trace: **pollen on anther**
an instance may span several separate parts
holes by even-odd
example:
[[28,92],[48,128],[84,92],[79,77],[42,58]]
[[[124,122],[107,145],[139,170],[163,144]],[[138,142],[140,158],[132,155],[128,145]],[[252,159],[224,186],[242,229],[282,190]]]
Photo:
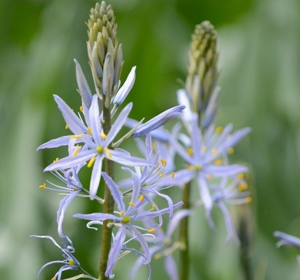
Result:
[[212,179],[212,175],[210,174],[206,174],[206,178],[208,179]]
[[87,127],[87,131],[90,136],[92,136],[92,131],[90,127]]
[[133,202],[129,202],[128,204],[133,207],[134,207],[135,204]]
[[213,155],[215,155],[219,152],[215,149],[213,149],[212,152]]
[[237,173],[237,178],[238,180],[242,180],[244,178],[244,174],[243,173],[239,173],[238,175]]
[[207,148],[204,146],[202,147],[201,148],[201,152],[206,152]]
[[77,135],[73,135],[69,138],[74,139],[79,139],[83,137],[83,135],[81,134]]
[[41,189],[46,189],[46,183],[45,183],[41,185],[38,187]]
[[216,129],[216,133],[221,133],[223,130],[223,128],[221,127],[217,127]]
[[192,155],[194,152],[192,148],[188,148],[190,149],[187,149],[187,153],[190,155]]
[[155,211],[155,207],[156,208],[154,204],[152,204],[151,209],[151,211]]
[[233,154],[234,152],[234,148],[231,147],[227,149],[227,153],[229,154]]
[[82,112],[83,112],[83,106],[80,106],[79,110]]
[[103,139],[106,139],[107,137],[107,135],[103,132],[101,132],[100,135]]
[[123,218],[124,211],[122,209],[119,214],[121,218],[122,216]]
[[147,231],[150,233],[151,233],[155,231],[155,228],[152,228]]
[[66,123],[65,128],[66,129],[70,128],[69,127]]
[[81,148],[81,146],[76,146],[76,148],[73,153],[72,156],[75,157],[76,157],[78,153]]
[[250,203],[252,200],[252,198],[251,197],[247,197],[246,199],[246,203]]
[[96,156],[93,156],[90,160],[87,165],[88,168],[91,168],[96,159]]
[[57,162],[59,160],[58,156],[57,158],[53,160],[53,163]]
[[144,199],[144,195],[140,195],[139,201],[142,202]]
[[162,177],[164,174],[164,172],[162,171],[159,172],[159,177]]
[[238,187],[240,191],[244,191],[247,190],[247,185],[244,183],[242,183],[238,185]]
[[216,161],[215,159],[215,164],[218,165],[220,165],[222,163],[222,159],[217,159]]
[[173,171],[171,174],[171,175],[172,180],[175,176],[175,173]]
[[163,167],[165,167],[167,163],[166,164],[166,160],[161,159],[161,163]]
[[109,157],[111,160],[112,156],[108,148],[107,147],[103,149],[105,150],[107,157],[108,155],[108,159]]

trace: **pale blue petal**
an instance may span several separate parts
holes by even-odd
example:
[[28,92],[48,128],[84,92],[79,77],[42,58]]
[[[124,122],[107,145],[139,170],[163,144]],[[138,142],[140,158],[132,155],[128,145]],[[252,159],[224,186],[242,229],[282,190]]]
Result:
[[74,214],[73,217],[85,220],[94,221],[114,220],[118,220],[118,218],[112,214],[98,213],[93,213],[89,214]]
[[103,156],[102,155],[98,155],[97,157],[96,155],[96,159],[94,163],[92,172],[91,176],[90,185],[90,199],[93,200],[97,194],[98,188],[100,184],[101,175],[102,167]]
[[190,102],[185,90],[181,89],[180,88],[177,92],[177,96],[178,104],[186,106],[184,107],[186,108],[182,111],[183,115],[183,118],[186,122],[190,123],[192,120],[192,114],[193,114],[190,107]]
[[[38,150],[48,148],[54,148],[62,146],[66,146],[68,145],[71,138],[71,135],[67,135],[69,136],[64,136],[54,139],[51,140],[41,145],[36,149]],[[76,139],[79,140],[81,139]]]
[[89,150],[85,151],[83,151],[78,153],[78,155],[74,157],[72,156],[70,156],[60,159],[57,161],[51,164],[44,169],[44,171],[50,171],[66,169],[71,167],[76,166],[90,159],[94,154],[95,156],[95,151]]
[[53,95],[56,102],[64,118],[66,123],[71,131],[76,135],[81,134],[84,132],[85,132],[86,134],[87,130],[85,126],[75,113],[72,110],[59,96],[55,95]]
[[76,68],[76,78],[79,91],[83,101],[88,108],[91,106],[92,99],[92,95],[86,79],[80,65],[75,58],[74,60]]
[[110,176],[109,176],[104,172],[102,172],[102,176],[106,183],[117,205],[119,210],[125,212],[126,209],[125,208],[123,200],[123,195],[120,191],[118,186],[117,185],[112,179]]
[[171,145],[173,145],[173,146],[176,151],[188,164],[193,165],[194,165],[194,161],[193,159],[181,145],[175,140],[171,138]]
[[232,165],[212,165],[205,167],[205,173],[210,174],[217,177],[222,177],[233,176],[239,173],[243,173],[247,172],[248,169],[246,167],[239,165],[236,164]]
[[171,221],[169,221],[168,227],[166,233],[166,237],[169,239],[171,239],[171,235],[172,235],[176,228],[178,228],[179,222],[185,217],[192,214],[192,212],[191,210],[183,209],[175,213],[175,214]]
[[135,80],[135,74],[136,66],[133,66],[125,82],[121,88],[118,91],[113,101],[114,105],[115,104],[121,105],[131,90],[134,84]]
[[202,201],[207,212],[207,213],[211,211],[213,204],[212,198],[211,196],[207,182],[203,175],[199,172],[197,178],[200,195]]
[[200,162],[201,156],[201,145],[202,141],[201,136],[201,132],[198,125],[198,116],[197,114],[193,114],[192,127],[192,145],[194,160],[198,163]]
[[226,151],[229,148],[234,146],[243,138],[249,133],[251,132],[251,128],[247,127],[239,130],[232,134],[224,143],[222,148]]
[[167,110],[155,117],[150,120],[144,124],[140,125],[135,131],[133,134],[134,137],[140,137],[145,135],[156,129],[161,126],[168,121],[173,118],[179,116],[181,111],[186,107],[182,105],[181,105],[173,107]]
[[276,244],[278,248],[279,247],[283,245],[290,245],[300,250],[300,238],[298,238],[296,237],[282,232],[276,231],[275,233],[274,231],[274,236],[280,239],[280,241]]
[[109,275],[112,271],[114,267],[117,262],[120,252],[123,246],[124,241],[126,236],[125,227],[121,226],[118,231],[115,237],[113,242],[109,253],[107,267],[104,275],[108,277]]
[[98,97],[96,93],[93,97],[91,106],[89,110],[90,126],[91,124],[92,135],[97,145],[101,146],[102,143],[100,135],[101,133],[101,127],[99,115],[99,112]]
[[171,280],[177,280],[179,279],[178,276],[177,266],[174,259],[172,255],[170,254],[165,257],[164,263],[165,269],[167,273]]
[[132,108],[132,103],[129,103],[121,112],[113,124],[108,134],[107,133],[107,137],[104,142],[104,146],[108,146],[115,137],[119,131],[120,131],[124,124]]
[[134,157],[119,151],[119,150],[115,149],[117,150],[109,150],[111,157],[110,156],[108,157],[109,159],[118,163],[122,165],[133,166],[155,166],[146,160],[141,158]]

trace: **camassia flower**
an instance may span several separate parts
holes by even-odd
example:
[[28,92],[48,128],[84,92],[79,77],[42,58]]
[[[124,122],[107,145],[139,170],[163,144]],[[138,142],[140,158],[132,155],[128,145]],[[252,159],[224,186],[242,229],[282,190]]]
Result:
[[41,267],[38,273],[38,277],[39,277],[41,272],[48,266],[54,264],[63,264],[63,265],[56,273],[52,279],[59,280],[61,280],[62,274],[64,271],[71,270],[78,270],[82,272],[84,274],[79,275],[76,279],[83,278],[85,278],[97,280],[97,279],[93,277],[82,269],[79,262],[73,255],[75,251],[71,240],[66,236],[62,239],[62,243],[61,247],[51,236],[46,236],[32,235],[29,237],[33,237],[45,239],[50,239],[55,246],[59,248],[61,252],[64,259],[65,260],[60,260],[52,261],[47,263]]
[[232,125],[230,124],[226,126],[223,130],[217,129],[214,132],[214,127],[212,126],[207,130],[205,135],[203,136],[198,126],[198,114],[193,114],[191,134],[191,139],[187,138],[184,140],[190,140],[189,146],[185,149],[176,141],[172,140],[172,144],[177,153],[183,158],[188,165],[186,169],[174,173],[174,185],[181,185],[191,181],[192,179],[196,178],[198,185],[201,198],[208,214],[212,208],[213,202],[209,188],[208,179],[214,177],[224,177],[233,176],[237,174],[246,172],[247,168],[238,164],[230,165],[227,164],[227,154],[233,150],[233,146],[239,142],[242,138],[250,132],[250,128],[246,128],[239,130],[231,135]]
[[38,149],[57,147],[70,144],[74,146],[77,142],[83,144],[76,146],[72,154],[56,161],[44,169],[44,171],[51,171],[67,169],[76,166],[87,163],[87,167],[93,167],[90,184],[90,195],[91,199],[95,198],[98,188],[101,176],[102,162],[105,157],[120,164],[130,166],[137,166],[150,165],[147,161],[141,158],[133,157],[127,152],[120,149],[111,150],[110,145],[122,127],[132,107],[132,103],[129,103],[121,112],[115,121],[107,135],[104,134],[101,123],[98,102],[98,96],[94,94],[90,108],[84,113],[87,125],[86,127],[81,119],[57,96],[54,97],[59,107],[68,126],[75,135],[69,136],[64,136],[60,138],[52,140],[40,146]]
[[[145,231],[145,233],[153,233],[161,224],[154,224],[152,228],[145,228],[134,223],[138,222],[142,222],[148,219],[153,219],[169,212],[170,208],[157,209],[151,204],[148,211],[138,212],[139,208],[146,205],[147,202],[141,194],[140,196],[140,185],[136,183],[133,189],[131,200],[127,209],[123,201],[123,195],[120,191],[116,183],[103,171],[102,175],[106,183],[109,188],[119,210],[114,212],[118,215],[102,213],[82,214],[75,214],[74,217],[91,221],[86,224],[90,227],[95,224],[101,224],[106,220],[111,220],[110,226],[114,225],[120,228],[116,234],[109,253],[107,268],[105,274],[108,277],[112,275],[112,271],[118,259],[120,252],[124,250],[124,243],[126,236],[126,230],[130,231],[130,236],[133,236],[141,245],[143,252],[143,264],[149,264],[151,257],[147,242],[140,230]],[[181,202],[174,204],[174,209],[181,206]]]

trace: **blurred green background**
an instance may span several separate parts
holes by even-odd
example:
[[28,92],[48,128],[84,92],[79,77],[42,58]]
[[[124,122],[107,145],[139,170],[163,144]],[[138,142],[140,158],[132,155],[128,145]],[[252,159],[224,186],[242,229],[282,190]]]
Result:
[[[132,117],[148,119],[169,107],[176,105],[176,90],[182,87],[178,79],[185,80],[187,56],[191,34],[196,24],[209,19],[215,26],[219,35],[220,66],[222,70],[219,84],[222,88],[218,121],[221,126],[232,121],[236,129],[246,126],[252,126],[253,132],[237,146],[233,161],[248,163],[253,174],[253,202],[246,222],[249,226],[252,243],[250,259],[254,280],[300,279],[300,271],[296,262],[297,251],[291,248],[276,249],[273,233],[277,229],[300,237],[300,91],[300,1],[296,0],[139,0],[116,0],[107,2],[113,5],[117,17],[119,42],[123,43],[125,64],[122,76],[123,81],[133,65],[137,65],[137,80],[127,100],[135,102]],[[0,279],[36,279],[38,270],[45,262],[61,259],[60,253],[46,240],[30,239],[29,234],[51,235],[56,237],[56,224],[55,217],[59,199],[55,193],[42,191],[37,188],[49,177],[41,171],[63,150],[34,152],[41,143],[64,134],[64,122],[51,95],[58,94],[73,108],[78,108],[80,104],[75,77],[74,57],[79,61],[91,85],[90,71],[87,60],[86,47],[87,34],[84,22],[88,19],[89,10],[97,1],[87,0],[1,0],[0,5],[0,142],[1,146],[0,169]],[[212,233],[200,212],[191,222],[192,258],[191,279],[218,280],[243,279],[238,257],[238,248],[235,243],[225,244],[225,231],[223,221],[220,216],[217,231]],[[96,275],[100,242],[99,233],[86,229],[85,224],[68,217],[64,225],[74,242],[77,256],[86,268]],[[136,256],[130,256],[115,267],[116,279],[128,279],[124,275],[129,272]],[[153,262],[153,279],[165,279],[161,263]],[[59,267],[53,266],[42,273],[40,279],[50,279]],[[68,213],[88,211],[88,206],[80,201]],[[143,268],[137,279],[147,279],[147,268]]]

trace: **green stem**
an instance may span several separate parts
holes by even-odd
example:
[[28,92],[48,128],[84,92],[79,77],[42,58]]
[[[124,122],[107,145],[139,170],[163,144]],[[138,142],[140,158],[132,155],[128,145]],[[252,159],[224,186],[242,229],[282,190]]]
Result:
[[[180,226],[180,241],[183,245],[183,247],[181,251],[180,252],[180,280],[188,280],[189,278],[189,269],[190,263],[189,248],[188,227],[189,220],[189,216],[185,216],[181,221]],[[184,205],[183,203],[182,209],[189,209],[190,207],[190,191],[191,187],[190,186],[190,182],[184,186],[183,194],[183,198],[182,198]]]
[[[99,276],[99,280],[107,280],[110,278],[105,276],[105,272],[107,267],[108,257],[111,246],[112,234],[112,228],[107,226],[112,220],[107,220],[103,222],[102,232],[101,249],[100,253]],[[105,185],[104,198],[105,201],[103,207],[103,213],[113,214],[114,208],[114,200],[107,185]],[[109,107],[108,109],[104,107],[105,100],[103,100],[103,118],[104,122],[103,127],[104,133],[107,134],[111,127],[111,113]],[[104,165],[105,163],[105,172],[112,178],[114,178],[114,166],[113,162],[105,158]]]

